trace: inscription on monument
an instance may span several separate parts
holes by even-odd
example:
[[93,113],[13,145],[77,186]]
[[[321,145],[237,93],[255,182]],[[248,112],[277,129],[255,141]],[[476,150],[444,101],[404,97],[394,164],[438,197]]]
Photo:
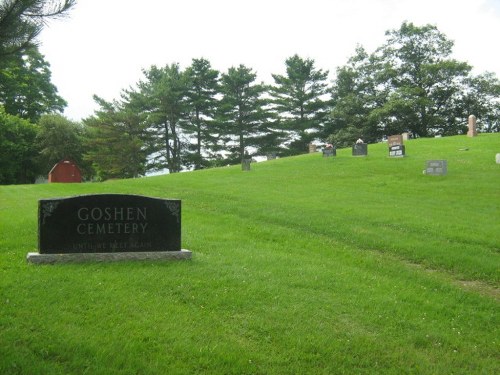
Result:
[[389,147],[401,145],[403,145],[403,136],[401,135],[392,135],[388,137],[388,141],[387,142]]
[[87,195],[65,198],[44,199],[39,201],[38,219],[39,223],[38,246],[40,254],[128,252],[175,251],[181,251],[181,201],[177,200],[154,198],[136,195],[102,194],[98,195]]
[[389,156],[392,157],[404,157],[405,155],[405,146],[403,145],[396,145],[394,146],[390,146],[389,149]]

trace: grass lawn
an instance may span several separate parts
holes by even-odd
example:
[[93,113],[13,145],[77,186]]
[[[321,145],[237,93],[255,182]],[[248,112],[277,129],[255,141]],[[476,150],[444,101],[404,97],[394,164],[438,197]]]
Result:
[[[162,176],[100,183],[0,186],[0,374],[470,374],[500,374],[500,279],[500,165],[495,164],[495,154],[500,152],[500,134],[482,134],[474,138],[463,136],[406,141],[406,158],[389,158],[386,144],[369,145],[367,158],[352,157],[348,149],[337,150],[337,157],[327,159],[316,153],[253,164],[247,173],[238,166]],[[28,265],[25,254],[37,249],[37,209],[38,199],[96,193],[122,193],[182,199],[182,247],[193,251],[193,260],[179,262],[155,261],[45,265]],[[449,173],[444,177],[423,175],[426,159],[447,159]]]

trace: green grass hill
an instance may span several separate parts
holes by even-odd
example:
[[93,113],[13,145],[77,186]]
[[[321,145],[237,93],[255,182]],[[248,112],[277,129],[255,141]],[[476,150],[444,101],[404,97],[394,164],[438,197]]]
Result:
[[[500,165],[495,163],[495,154],[500,152],[500,134],[482,134],[474,138],[460,136],[407,141],[405,158],[389,158],[386,143],[368,145],[368,157],[352,157],[350,149],[337,150],[337,157],[323,158],[321,152],[251,164],[250,172],[235,166],[162,176],[97,183],[0,186],[0,374],[489,374],[500,373],[500,281]],[[122,193],[182,199],[182,247],[193,251],[193,260],[176,262],[160,261],[42,265],[26,264],[26,254],[37,249],[37,205],[39,199],[97,193]],[[444,176],[423,175],[426,160],[447,159],[448,173]]]

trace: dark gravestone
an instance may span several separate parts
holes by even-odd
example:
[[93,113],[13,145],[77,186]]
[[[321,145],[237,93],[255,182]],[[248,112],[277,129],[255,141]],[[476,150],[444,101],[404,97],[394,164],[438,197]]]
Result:
[[324,157],[336,156],[336,148],[324,148],[322,151]]
[[432,175],[446,175],[447,173],[447,161],[445,160],[429,160],[427,161],[426,162],[426,167],[425,174]]
[[242,162],[242,170],[245,171],[250,171],[251,167],[250,168],[251,162],[253,160],[249,159],[243,159]]
[[352,146],[352,156],[367,156],[367,144],[365,143],[357,143]]
[[405,155],[405,146],[403,145],[396,145],[394,146],[390,146],[389,149],[389,156],[392,157],[404,157]]
[[100,195],[86,195],[67,198],[44,199],[39,201],[38,220],[38,248],[40,254],[89,253],[142,252],[181,251],[181,201],[155,198],[135,195],[102,194]]
[[273,152],[272,153],[268,153],[266,154],[267,160],[275,160],[277,158],[277,154]]

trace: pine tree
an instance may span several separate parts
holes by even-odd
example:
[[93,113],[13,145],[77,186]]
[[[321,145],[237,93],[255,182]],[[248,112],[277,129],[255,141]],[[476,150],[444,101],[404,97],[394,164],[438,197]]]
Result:
[[58,1],[48,0],[2,0],[0,3],[0,61],[4,60],[11,55],[30,47],[43,28],[45,22],[49,19],[60,17],[65,15],[69,9],[75,5],[76,0],[62,0]]
[[222,75],[221,84],[222,99],[220,103],[218,117],[218,124],[223,140],[226,145],[226,149],[230,154],[228,158],[231,163],[237,163],[244,159],[250,151],[249,147],[259,147],[259,141],[266,131],[266,126],[270,119],[270,115],[266,109],[267,103],[262,96],[266,91],[266,87],[262,84],[255,84],[256,75],[252,70],[241,64],[238,68],[232,67],[228,69],[228,72]]
[[86,152],[83,158],[92,165],[100,179],[137,177],[145,174],[146,170],[147,156],[144,122],[141,115],[128,108],[126,104],[117,102],[108,102],[94,95],[94,100],[101,106],[94,116],[84,120],[85,130],[85,146]]
[[296,54],[285,61],[286,69],[286,75],[272,74],[275,83],[270,90],[275,109],[289,138],[288,145],[290,154],[302,153],[306,148],[308,143],[316,137],[324,137],[324,129],[329,108],[327,97],[327,81],[328,73],[314,67],[314,59],[303,59]]
[[193,59],[191,66],[186,70],[187,80],[187,106],[189,113],[188,121],[185,126],[187,134],[194,138],[195,144],[190,147],[195,151],[190,155],[195,169],[199,169],[208,166],[213,155],[218,149],[216,145],[217,141],[217,137],[214,121],[215,114],[218,103],[216,97],[219,92],[219,72],[211,68],[210,61],[203,59]]
[[157,166],[163,165],[172,173],[180,172],[183,167],[183,159],[188,151],[189,140],[183,130],[188,117],[187,94],[188,81],[187,76],[180,68],[178,63],[174,63],[161,68],[154,66],[145,71],[146,81],[138,83],[139,91],[145,98],[145,106],[143,110],[147,111],[150,130],[156,134],[156,153],[155,157]]

